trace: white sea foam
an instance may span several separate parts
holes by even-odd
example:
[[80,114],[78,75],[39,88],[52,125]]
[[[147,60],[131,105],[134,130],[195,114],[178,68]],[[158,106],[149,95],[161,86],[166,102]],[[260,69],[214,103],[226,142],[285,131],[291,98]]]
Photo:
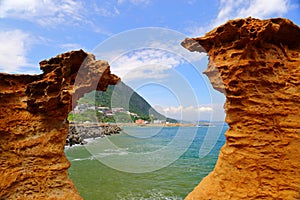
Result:
[[74,161],[82,161],[89,160],[93,160],[97,159],[93,156],[89,156],[91,157],[83,158],[76,158],[71,160],[71,162]]
[[95,156],[97,158],[101,158],[109,156],[117,155],[120,156],[124,155],[128,155],[128,153],[127,148],[123,149],[106,149],[102,152],[97,153]]
[[[100,138],[102,137],[97,137],[95,138],[88,138],[83,140],[88,143],[86,144],[84,145],[86,145],[93,142],[94,141],[95,141]],[[65,150],[69,150],[68,149],[80,146],[85,146],[81,144],[75,144],[71,146],[67,145],[63,148],[65,148]]]
[[64,149],[65,151],[72,148],[80,146],[84,146],[80,144],[75,144],[71,146],[67,145],[64,147]]
[[164,191],[156,189],[152,189],[154,190],[148,190],[143,193],[135,193],[131,192],[121,193],[117,194],[119,200],[152,200],[156,199],[165,200],[183,200],[183,198],[178,197],[175,195],[174,195],[169,191]]

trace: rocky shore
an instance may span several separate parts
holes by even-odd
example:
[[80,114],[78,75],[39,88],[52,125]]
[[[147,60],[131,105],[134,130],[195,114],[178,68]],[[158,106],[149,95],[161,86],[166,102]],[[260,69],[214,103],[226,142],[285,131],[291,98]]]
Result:
[[98,137],[104,137],[108,135],[117,134],[119,134],[121,130],[120,126],[108,124],[106,125],[88,125],[90,126],[82,125],[70,125],[69,130],[65,145],[68,146],[72,146],[76,144],[80,144],[82,145],[87,144],[87,141],[83,139],[93,138],[94,139]]

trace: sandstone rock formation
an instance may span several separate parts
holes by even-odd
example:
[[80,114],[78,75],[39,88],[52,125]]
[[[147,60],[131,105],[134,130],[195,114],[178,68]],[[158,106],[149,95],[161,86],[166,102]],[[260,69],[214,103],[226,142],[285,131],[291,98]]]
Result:
[[214,88],[226,95],[225,111],[227,115],[225,120],[229,125],[229,129],[226,133],[226,143],[221,150],[214,170],[206,177],[200,183],[186,198],[190,200],[203,199],[220,199],[224,200],[241,199],[300,199],[300,59],[300,28],[289,20],[280,18],[265,20],[249,18],[232,20],[208,33],[204,37],[194,38],[187,38],[181,44],[190,51],[207,52],[209,59],[208,69],[204,72],[209,78]]
[[59,199],[63,200],[82,199],[79,195],[73,183],[68,177],[68,170],[70,164],[64,153],[64,146],[68,132],[68,123],[66,120],[68,114],[75,105],[75,102],[85,93],[95,89],[104,91],[108,84],[116,84],[119,80],[119,78],[111,74],[108,63],[104,61],[96,61],[93,55],[85,53],[83,50],[61,54],[54,58],[40,62],[40,67],[43,72],[41,75],[20,75],[0,74],[0,165],[1,169],[0,174],[0,199],[12,199],[16,200],[33,199]]

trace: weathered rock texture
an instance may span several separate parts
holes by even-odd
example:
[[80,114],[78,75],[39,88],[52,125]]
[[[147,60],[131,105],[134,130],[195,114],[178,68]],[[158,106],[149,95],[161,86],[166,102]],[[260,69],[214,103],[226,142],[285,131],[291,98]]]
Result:
[[76,104],[71,101],[75,102],[85,93],[95,89],[104,91],[108,84],[116,84],[119,80],[119,78],[111,74],[108,63],[104,61],[96,61],[93,55],[85,53],[83,50],[61,54],[54,58],[40,62],[40,67],[44,73],[40,75],[18,75],[0,74],[0,168],[0,199],[59,199],[64,200],[81,199],[73,183],[68,177],[68,170],[70,164],[64,153],[64,146],[68,132],[68,124],[66,120],[68,114]]
[[200,183],[186,198],[190,200],[203,199],[220,199],[224,200],[241,199],[300,199],[300,28],[287,19],[278,19],[261,20],[249,18],[232,20],[208,33],[203,37],[195,38],[188,38],[182,42],[183,46],[191,51],[207,52],[209,56],[209,63],[208,68],[205,72],[215,89],[222,92],[226,95],[225,111],[227,115],[225,120],[229,125],[229,129],[226,133],[226,143],[221,149],[215,169],[206,177]]

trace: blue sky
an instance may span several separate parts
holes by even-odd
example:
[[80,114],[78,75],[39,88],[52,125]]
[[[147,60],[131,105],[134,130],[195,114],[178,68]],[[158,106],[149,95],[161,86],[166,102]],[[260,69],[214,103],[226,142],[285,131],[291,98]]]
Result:
[[26,73],[35,74],[40,73],[38,63],[42,60],[55,56],[60,53],[81,48],[96,55],[97,59],[107,59],[111,65],[111,70],[122,78],[129,85],[135,89],[150,103],[158,110],[168,116],[187,120],[206,119],[222,120],[224,116],[223,108],[224,96],[213,90],[205,76],[201,72],[206,68],[207,56],[200,54],[190,53],[179,46],[180,41],[186,37],[201,36],[215,27],[231,19],[250,16],[264,19],[274,17],[285,17],[300,25],[300,4],[299,0],[186,0],[104,0],[100,1],[92,0],[0,0],[0,72],[13,73]]

